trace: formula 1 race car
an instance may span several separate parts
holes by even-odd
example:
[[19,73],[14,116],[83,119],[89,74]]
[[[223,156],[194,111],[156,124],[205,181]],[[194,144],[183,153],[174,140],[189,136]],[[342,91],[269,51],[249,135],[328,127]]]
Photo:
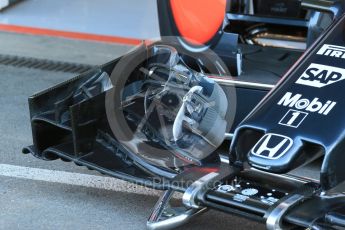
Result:
[[[147,222],[148,229],[170,229],[184,224],[191,218],[209,209],[214,209],[265,223],[268,230],[291,229],[345,229],[345,191],[342,186],[345,180],[345,118],[345,100],[340,91],[345,78],[345,30],[344,1],[312,0],[200,0],[196,1],[172,0],[161,1],[157,0],[162,39],[147,41],[116,60],[48,89],[29,98],[33,139],[34,145],[24,148],[23,152],[45,160],[61,159],[129,182],[164,191]],[[308,168],[312,163],[319,174],[319,178],[306,178],[297,173],[295,169]],[[170,202],[174,193],[182,193],[182,207],[171,207]]]

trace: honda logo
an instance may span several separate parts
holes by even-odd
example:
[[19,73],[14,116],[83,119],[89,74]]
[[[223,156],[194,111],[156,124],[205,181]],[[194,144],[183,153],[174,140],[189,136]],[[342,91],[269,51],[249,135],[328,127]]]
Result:
[[257,142],[257,143],[251,151],[252,154],[263,158],[272,159],[272,160],[277,159],[283,156],[291,147],[293,143],[292,139],[288,137],[282,135],[270,133],[265,135]]

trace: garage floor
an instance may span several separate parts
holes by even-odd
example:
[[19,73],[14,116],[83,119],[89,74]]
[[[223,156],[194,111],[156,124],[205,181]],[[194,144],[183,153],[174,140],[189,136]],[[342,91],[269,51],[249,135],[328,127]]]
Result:
[[[53,72],[0,65],[0,111],[0,202],[1,207],[0,218],[0,229],[72,229],[145,229],[146,220],[157,198],[158,193],[148,189],[134,186],[117,180],[113,180],[69,163],[59,161],[46,162],[36,159],[30,155],[21,154],[22,147],[32,144],[27,99],[33,93],[75,76],[74,74],[58,72]],[[101,64],[118,56],[132,47],[119,45],[78,41],[45,37],[0,33],[0,54],[6,54],[26,56],[90,64]],[[252,222],[213,211],[201,216],[188,225],[179,229],[264,229],[264,226]]]
[[73,1],[67,0],[50,1],[44,0],[26,0],[21,2],[0,12],[0,24],[16,25],[41,28],[86,33],[134,38],[153,38],[159,36],[159,31],[156,0],[106,0],[96,1],[74,0]]

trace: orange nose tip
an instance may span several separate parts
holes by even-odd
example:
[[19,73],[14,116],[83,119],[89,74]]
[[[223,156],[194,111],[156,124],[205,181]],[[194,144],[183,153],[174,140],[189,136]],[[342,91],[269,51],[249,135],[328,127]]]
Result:
[[226,9],[226,0],[170,0],[172,11],[173,16],[174,20],[179,32],[184,39],[190,43],[194,45],[198,45],[205,44],[213,38],[217,32],[223,21]]

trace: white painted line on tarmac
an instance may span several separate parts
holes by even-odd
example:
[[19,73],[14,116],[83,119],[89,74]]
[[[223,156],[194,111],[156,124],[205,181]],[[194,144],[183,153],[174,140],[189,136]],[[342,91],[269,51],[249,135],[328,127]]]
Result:
[[61,171],[35,168],[5,164],[0,164],[0,176],[10,177],[24,179],[47,182],[56,183],[93,188],[116,191],[121,192],[132,193],[146,195],[160,195],[160,192],[158,191],[143,187],[139,185],[132,184],[121,180],[110,177],[84,174]]

